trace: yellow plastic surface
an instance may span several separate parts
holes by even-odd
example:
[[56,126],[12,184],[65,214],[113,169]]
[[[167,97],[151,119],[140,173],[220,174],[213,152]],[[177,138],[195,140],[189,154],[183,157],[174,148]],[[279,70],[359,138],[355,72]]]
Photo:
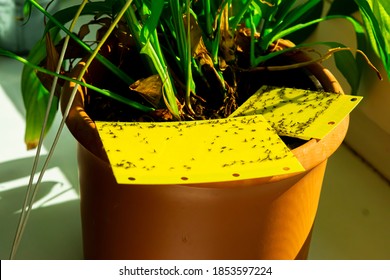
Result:
[[230,117],[234,117],[246,115],[255,115],[259,114],[263,115],[280,136],[289,136],[304,139],[310,139],[312,138],[321,139],[325,136],[341,122],[358,104],[361,101],[362,97],[338,94],[289,88],[280,88],[264,86],[233,113]]
[[173,184],[215,182],[265,177],[303,171],[305,170],[261,114],[250,116],[216,120],[183,122],[137,123],[128,123],[96,122],[101,139],[105,148],[116,179],[119,184]]

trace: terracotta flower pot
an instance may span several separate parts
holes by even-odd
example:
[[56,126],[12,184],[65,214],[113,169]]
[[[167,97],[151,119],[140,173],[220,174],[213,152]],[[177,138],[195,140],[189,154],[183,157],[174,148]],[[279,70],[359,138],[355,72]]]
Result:
[[[349,122],[348,116],[342,123],[323,139],[319,141],[313,139],[292,151],[307,171],[297,174],[222,183],[166,185],[117,185],[94,124],[84,110],[83,99],[83,89],[79,87],[79,93],[75,100],[67,122],[68,127],[79,143],[78,152],[83,240],[85,258],[91,259],[307,259],[311,233],[316,214],[327,160],[343,141]],[[309,67],[327,91],[342,92],[339,84],[328,70],[317,64]],[[72,88],[73,84],[68,84],[68,90]],[[66,102],[66,98],[62,101],[63,107]]]

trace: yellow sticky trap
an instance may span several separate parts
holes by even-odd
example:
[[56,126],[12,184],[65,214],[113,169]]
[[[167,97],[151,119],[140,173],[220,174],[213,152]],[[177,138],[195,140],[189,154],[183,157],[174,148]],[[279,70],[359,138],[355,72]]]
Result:
[[263,115],[280,136],[289,136],[304,139],[312,139],[310,138],[322,139],[342,121],[358,104],[361,101],[362,97],[323,92],[289,88],[280,88],[264,86],[235,111],[230,117],[258,114]]
[[265,177],[282,174],[304,171],[302,166],[263,117],[258,115],[253,116],[203,121],[179,122],[171,122],[129,123],[96,122],[101,139],[105,148],[116,179],[119,184],[172,184],[216,182]]

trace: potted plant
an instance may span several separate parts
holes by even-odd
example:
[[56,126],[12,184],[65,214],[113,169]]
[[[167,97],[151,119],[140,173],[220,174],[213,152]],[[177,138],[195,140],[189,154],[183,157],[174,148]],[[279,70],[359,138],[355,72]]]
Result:
[[[40,145],[44,134],[51,123],[60,99],[64,118],[69,129],[80,144],[78,149],[85,258],[188,259],[306,259],[327,159],[343,141],[348,125],[348,117],[322,139],[292,140],[292,152],[306,171],[289,174],[273,170],[269,176],[254,176],[243,180],[238,172],[233,172],[231,179],[218,182],[212,180],[217,170],[208,168],[210,162],[202,162],[200,166],[206,166],[204,176],[211,179],[193,183],[184,175],[175,183],[167,183],[161,178],[161,183],[141,184],[132,176],[127,184],[118,184],[113,172],[114,166],[109,160],[109,151],[102,143],[102,135],[96,127],[96,120],[112,121],[117,130],[124,128],[117,121],[152,123],[151,127],[156,128],[156,122],[170,122],[175,126],[207,123],[210,129],[203,134],[213,134],[216,130],[208,119],[225,119],[225,123],[234,122],[229,117],[263,85],[306,88],[342,94],[342,90],[333,75],[318,63],[334,54],[340,68],[354,87],[359,78],[359,56],[354,57],[349,48],[333,42],[323,42],[312,44],[298,44],[304,35],[301,31],[327,19],[345,18],[353,24],[362,44],[363,24],[344,14],[321,17],[323,1],[306,1],[297,4],[293,1],[236,0],[218,1],[128,1],[122,0],[88,1],[50,15],[36,1],[28,0],[27,7],[36,7],[48,17],[44,41],[39,41],[26,60],[15,57],[27,64],[23,74],[22,86],[27,110],[26,142],[30,148]],[[368,28],[374,28],[374,38],[380,50],[386,50],[383,37],[368,1],[355,1],[363,13]],[[318,43],[329,47],[325,55],[312,59],[309,54]],[[76,34],[73,29],[76,21],[83,16],[91,16]],[[134,167],[133,159],[125,159],[115,165]],[[96,26],[96,40],[87,35]],[[251,138],[257,141],[268,127]],[[188,151],[201,144],[195,142],[192,147],[184,145]],[[223,153],[228,145],[222,145],[219,152]],[[295,41],[296,45],[283,39],[287,37]],[[44,120],[43,129],[36,119]],[[155,152],[161,142],[150,151]],[[159,173],[151,171],[151,178]],[[242,151],[232,153],[239,157]],[[71,20],[71,27],[64,27]],[[136,160],[145,161],[139,155]]]

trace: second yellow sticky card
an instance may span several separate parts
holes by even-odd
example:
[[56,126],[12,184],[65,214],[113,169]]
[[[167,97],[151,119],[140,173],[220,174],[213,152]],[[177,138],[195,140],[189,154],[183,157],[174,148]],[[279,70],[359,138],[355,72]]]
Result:
[[277,132],[281,136],[289,136],[304,139],[310,139],[312,138],[321,139],[337,126],[358,104],[361,101],[362,97],[332,93],[314,91],[290,88],[281,88],[264,86],[235,111],[230,117],[234,117],[246,115],[261,114]]

